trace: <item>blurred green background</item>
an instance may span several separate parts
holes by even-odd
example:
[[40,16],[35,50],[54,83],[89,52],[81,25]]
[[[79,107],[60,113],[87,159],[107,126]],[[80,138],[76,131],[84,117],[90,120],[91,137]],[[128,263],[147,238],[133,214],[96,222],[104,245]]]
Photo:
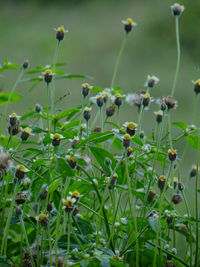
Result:
[[[31,62],[30,70],[39,65],[44,65],[52,63],[56,42],[54,28],[64,25],[69,31],[65,39],[61,44],[58,62],[64,62],[68,64],[61,68],[64,72],[75,74],[85,74],[94,77],[93,82],[82,79],[66,80],[58,81],[56,89],[56,100],[67,92],[72,93],[60,103],[57,108],[67,109],[81,103],[81,83],[86,82],[102,87],[109,87],[111,80],[115,62],[122,40],[124,32],[121,20],[131,17],[138,24],[129,35],[125,50],[122,56],[115,85],[120,86],[125,93],[134,92],[143,88],[147,74],[155,75],[160,78],[160,82],[152,91],[152,96],[157,97],[170,94],[176,65],[176,55],[175,21],[171,13],[170,7],[175,1],[148,0],[102,0],[42,1],[18,1],[8,1],[1,1],[0,31],[1,39],[1,63],[5,59],[21,64],[27,57]],[[185,6],[185,10],[180,19],[181,61],[181,66],[175,96],[179,103],[178,109],[172,113],[172,121],[184,121],[191,124],[194,95],[191,81],[200,78],[200,18],[199,14],[200,6],[200,1],[194,0],[188,1],[179,1]],[[45,105],[45,84],[41,83],[30,92],[30,84],[24,83],[16,90],[25,97],[17,103],[10,106],[9,112],[15,111],[19,115],[27,111],[37,103]],[[158,105],[152,104],[150,111],[145,113],[143,127],[147,135],[151,133],[155,125],[154,111],[158,109]],[[181,180],[187,182],[189,169],[195,161],[196,152],[190,148],[184,167],[181,171]],[[0,86],[5,92],[10,89],[17,76],[17,71],[6,71],[4,79],[0,79]],[[126,105],[122,108],[121,121],[137,121],[137,109]],[[184,148],[185,142],[179,142],[176,147],[180,156]],[[192,186],[194,181],[190,181]],[[182,132],[178,131],[177,135]],[[190,206],[193,200],[191,199]]]

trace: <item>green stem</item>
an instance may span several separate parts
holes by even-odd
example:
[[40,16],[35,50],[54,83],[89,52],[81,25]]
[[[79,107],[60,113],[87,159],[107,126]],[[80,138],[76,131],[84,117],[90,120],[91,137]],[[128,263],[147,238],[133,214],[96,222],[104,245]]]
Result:
[[128,163],[127,150],[126,148],[125,153],[126,157],[125,164],[126,173],[128,189],[129,199],[130,199],[131,207],[130,207],[132,215],[134,222],[135,234],[136,250],[136,267],[140,266],[139,265],[139,246],[138,242],[137,227],[137,221],[136,217],[135,206],[134,202],[131,187],[132,189],[131,185],[130,176],[129,178]]
[[168,111],[168,134],[169,136],[170,148],[173,149],[172,137],[171,128],[171,120],[170,111]]
[[192,120],[192,124],[196,123],[195,122],[195,118],[197,105],[198,98],[198,94],[196,94],[193,107]]
[[10,105],[10,101],[12,96],[15,91],[15,90],[21,79],[24,73],[24,69],[22,69],[18,77],[11,90],[10,94],[8,98],[8,100],[4,109],[4,112],[2,118],[0,132],[0,136],[1,136],[3,128],[6,115],[8,108],[9,103]]
[[50,266],[52,266],[52,250],[51,235],[50,224],[48,224],[48,232],[49,246],[49,258]]
[[[198,257],[199,245],[198,240],[199,242],[198,230],[199,226],[198,222],[199,220],[198,203],[198,182],[199,166],[199,159],[200,153],[198,150],[197,155],[197,168],[196,173],[195,190],[195,204],[196,220],[196,243],[195,260],[195,265],[193,266],[198,266]],[[198,148],[200,144],[200,136],[198,139]]]
[[35,263],[33,259],[29,243],[28,237],[26,231],[26,230],[22,216],[20,217],[20,221],[24,234],[26,243],[29,253],[33,267],[35,267]]
[[124,36],[121,46],[117,59],[115,64],[114,71],[111,83],[110,89],[112,89],[114,85],[118,69],[121,56],[125,47],[126,42],[128,34],[127,36],[127,33],[125,33]]
[[46,97],[47,111],[47,117],[48,131],[48,135],[50,133],[50,129],[49,118],[49,90],[50,86],[49,88],[49,83],[47,83],[47,92]]
[[172,88],[171,95],[173,98],[175,91],[175,89],[177,81],[180,65],[180,46],[179,31],[179,16],[177,16],[175,17],[176,29],[176,34],[177,50],[177,62],[175,74]]
[[68,215],[68,229],[67,244],[67,251],[69,255],[70,247],[70,235],[71,221],[71,216],[69,212]]

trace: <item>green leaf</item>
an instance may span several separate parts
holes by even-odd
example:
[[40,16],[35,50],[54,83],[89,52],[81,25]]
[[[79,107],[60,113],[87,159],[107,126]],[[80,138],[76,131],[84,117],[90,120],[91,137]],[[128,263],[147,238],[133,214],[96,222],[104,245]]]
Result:
[[125,264],[114,259],[110,258],[109,263],[110,261],[111,266],[116,267],[126,267],[126,265]]
[[143,146],[143,143],[139,137],[135,136],[132,138],[132,141],[136,143],[141,146]]
[[154,232],[157,232],[158,218],[158,216],[150,216],[148,219],[148,221],[151,227]]
[[54,117],[55,122],[56,121],[60,121],[59,120],[69,116],[69,115],[73,114],[73,115],[80,111],[80,108],[73,108],[69,109],[58,114]]
[[73,176],[74,174],[74,173],[71,168],[66,162],[65,160],[61,158],[57,158],[56,161],[56,171],[61,174],[61,175],[65,177],[68,176]]
[[173,125],[180,128],[185,131],[187,127],[187,124],[183,122],[173,122]]
[[116,163],[112,154],[109,152],[99,147],[97,147],[89,146],[89,148],[99,164],[103,169],[105,171],[108,173],[110,173],[109,167],[104,164],[105,158],[108,157],[111,161],[111,163],[112,161],[111,166],[113,170],[114,168],[116,164]]
[[53,181],[49,187],[49,191],[48,189],[49,194],[50,194],[56,190],[60,184],[62,180],[63,179],[57,179]]
[[186,139],[188,144],[195,149],[196,149],[200,148],[200,137],[197,135],[188,135]]
[[93,132],[93,134],[92,132],[90,136],[81,142],[79,146],[76,147],[80,147],[90,142],[95,143],[95,144],[103,142],[107,140],[112,139],[114,134],[112,132],[108,131],[107,132],[101,133]]
[[16,93],[6,92],[4,93],[0,93],[0,105],[4,105],[10,102],[11,103],[13,103],[19,101],[22,97],[22,95]]
[[81,78],[86,79],[93,80],[93,77],[88,75],[73,74],[65,74],[63,75],[57,76],[56,79],[61,79],[65,78],[69,79],[76,78]]

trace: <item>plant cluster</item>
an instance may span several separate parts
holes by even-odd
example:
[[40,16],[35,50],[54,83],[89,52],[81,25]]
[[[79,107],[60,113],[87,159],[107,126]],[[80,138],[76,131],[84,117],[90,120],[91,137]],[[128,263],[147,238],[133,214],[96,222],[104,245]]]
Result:
[[[132,93],[124,94],[123,90],[115,85],[119,65],[128,37],[137,25],[131,18],[124,20],[124,36],[109,89],[84,83],[80,87],[82,102],[79,106],[59,112],[55,108],[56,83],[58,79],[84,78],[89,80],[89,76],[67,74],[58,68],[64,64],[57,62],[58,52],[67,32],[62,26],[55,29],[57,43],[52,64],[44,67],[40,66],[28,71],[29,61],[25,60],[21,66],[5,60],[0,69],[1,73],[11,68],[20,72],[11,92],[0,93],[0,105],[4,105],[1,115],[0,140],[0,188],[1,192],[0,207],[0,258],[1,266],[57,266],[100,266],[104,267],[111,266],[121,267],[130,266],[200,266],[199,239],[198,181],[199,175],[200,131],[197,115],[198,97],[200,93],[200,79],[194,82],[194,109],[191,125],[181,122],[171,122],[171,116],[177,106],[177,101],[174,97],[180,65],[179,19],[185,8],[177,3],[170,7],[175,20],[177,48],[177,64],[171,92],[155,100],[152,95],[160,80],[154,75],[148,75],[143,89]],[[21,82],[32,82],[32,88],[40,83],[46,89],[46,105],[37,104],[27,113],[19,115],[15,113],[8,115],[8,107],[13,102],[17,102],[22,96],[15,91]],[[190,178],[195,185],[195,204],[195,216],[191,214],[188,202],[184,190],[183,178]],[[181,170],[185,155],[189,147],[193,148],[198,158],[188,174],[183,174]],[[121,122],[120,111],[126,103],[138,108],[138,117],[129,122]],[[155,105],[156,110],[152,117],[153,135],[143,131],[146,112],[150,112],[149,105]],[[186,138],[187,144],[182,155],[176,150],[176,143]],[[176,138],[172,136],[171,125],[178,127],[181,132]],[[185,212],[179,212],[179,203],[184,206]],[[180,254],[179,239],[184,249]],[[29,78],[22,78],[28,74]]]

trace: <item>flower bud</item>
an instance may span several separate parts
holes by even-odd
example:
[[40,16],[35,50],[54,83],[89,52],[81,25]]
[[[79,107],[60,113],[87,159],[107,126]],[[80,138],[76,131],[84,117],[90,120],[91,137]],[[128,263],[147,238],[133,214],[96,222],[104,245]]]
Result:
[[77,136],[72,139],[70,139],[71,143],[71,147],[74,149],[80,142],[80,140],[78,136]]
[[127,32],[125,33],[129,33],[132,29],[134,25],[135,26],[138,25],[134,22],[133,21],[131,18],[127,18],[126,20],[122,20],[122,22],[124,25],[124,30]]
[[83,85],[82,83],[82,93],[83,97],[86,97],[89,93],[89,92],[92,87],[92,85],[91,87],[88,83],[84,83]]
[[46,188],[41,192],[40,197],[41,200],[45,200],[47,198],[48,190]]
[[196,165],[193,165],[190,171],[190,175],[191,179],[192,177],[196,177],[197,169]]
[[115,111],[115,105],[112,105],[106,108],[106,113],[107,117],[109,117],[113,116],[113,115]]
[[177,266],[173,261],[169,260],[167,260],[163,265],[163,267],[177,267]]
[[15,213],[17,217],[20,217],[21,216],[23,212],[20,206],[17,206],[15,209]]
[[102,107],[104,103],[104,100],[103,95],[101,95],[97,97],[96,102],[98,107]]
[[18,204],[24,204],[26,201],[26,197],[27,197],[25,193],[23,192],[18,192],[16,195],[15,199],[15,203]]
[[194,83],[193,81],[194,85],[194,91],[197,95],[198,94],[200,93],[200,79],[196,80]]
[[74,158],[73,157],[69,157],[67,160],[71,168],[74,169],[76,166],[76,162]]
[[123,145],[126,149],[127,148],[130,146],[130,136],[128,133],[124,135],[123,138]]
[[62,200],[63,204],[63,209],[66,210],[64,211],[68,213],[73,211],[74,209],[74,204],[76,200],[74,198],[68,197],[66,198],[68,199],[64,199]]
[[56,38],[59,42],[63,40],[64,38],[65,33],[69,31],[67,30],[65,30],[63,26],[58,27],[56,30],[55,28],[56,32]]
[[170,161],[175,161],[176,160],[177,154],[176,150],[172,149],[169,149],[168,152],[168,157]]
[[26,141],[28,139],[32,132],[32,129],[28,127],[24,128],[26,129],[23,129],[21,136],[22,141]]
[[178,183],[178,179],[179,178],[175,177],[173,179],[173,186],[175,190],[176,188]]
[[172,201],[174,204],[178,204],[183,200],[181,195],[179,194],[174,194],[172,197]]
[[127,132],[130,136],[134,136],[136,132],[137,126],[138,125],[133,122],[126,122],[124,125],[124,126],[126,129],[126,134]]
[[87,107],[85,107],[83,112],[83,116],[86,121],[88,121],[90,119],[91,115],[91,108]]
[[110,189],[114,188],[113,187],[117,182],[118,177],[117,173],[114,173],[110,182],[109,190]]
[[155,84],[156,85],[159,81],[159,79],[155,76],[154,75],[152,76],[148,75],[147,78],[147,80],[145,84],[146,87],[153,88]]
[[147,200],[150,204],[152,201],[153,201],[156,194],[153,190],[150,190],[148,193]]
[[35,107],[35,111],[36,113],[40,113],[42,110],[42,106],[40,104],[36,104]]
[[20,116],[19,116],[15,113],[11,113],[13,114],[9,115],[10,122],[10,126],[14,126],[19,123],[19,120]]
[[163,111],[161,110],[158,111],[153,113],[156,115],[156,119],[157,123],[161,123],[163,118]]
[[181,14],[184,10],[184,6],[177,3],[175,3],[175,4],[171,6],[172,14],[172,15],[176,16],[180,16]]
[[52,144],[55,148],[56,147],[60,145],[60,142],[63,137],[63,136],[57,133],[53,134],[50,134],[50,138],[52,139]]
[[178,182],[178,189],[179,191],[183,191],[184,189],[184,184],[183,186],[182,182]]
[[149,105],[150,101],[150,94],[146,93],[143,97],[143,99],[142,103],[144,107],[147,107]]
[[106,157],[104,161],[104,164],[107,166],[111,166],[111,162],[112,163],[110,159],[107,157]]
[[48,69],[44,72],[43,71],[44,78],[44,80],[48,85],[52,80],[53,75],[52,70]]
[[24,61],[22,65],[23,69],[27,69],[29,65],[29,60],[27,59],[25,60]]
[[139,134],[139,138],[142,139],[143,139],[145,135],[144,136],[144,131],[141,131]]
[[166,178],[164,175],[161,175],[158,180],[158,187],[161,191],[162,190],[165,188]]
[[114,104],[119,108],[122,104],[122,98],[121,94],[117,94],[115,95]]
[[37,219],[41,225],[42,226],[45,228],[47,227],[48,223],[48,215],[43,213],[40,214],[40,215],[36,217],[36,221]]
[[8,132],[11,136],[11,133],[13,137],[14,136],[18,134],[21,130],[20,126],[17,124],[13,126],[9,126],[8,128]]
[[48,202],[47,207],[47,211],[50,212],[52,211],[53,207],[52,203],[50,202]]
[[128,147],[127,150],[127,156],[129,157],[133,152],[133,148],[132,147]]
[[28,168],[27,170],[23,165],[18,165],[16,169],[15,176],[16,178],[20,179],[20,180],[24,178],[26,172],[28,172]]

